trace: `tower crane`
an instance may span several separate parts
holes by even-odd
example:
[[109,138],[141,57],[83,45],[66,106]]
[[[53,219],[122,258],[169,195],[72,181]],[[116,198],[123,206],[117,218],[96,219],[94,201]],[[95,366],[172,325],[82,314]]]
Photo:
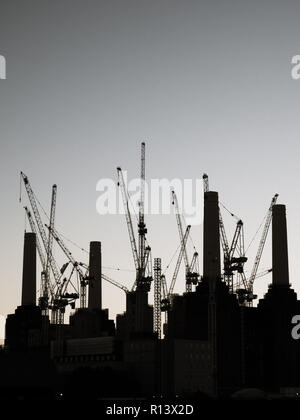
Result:
[[141,144],[141,171],[140,175],[141,185],[140,193],[139,212],[138,229],[139,247],[138,251],[139,261],[139,271],[138,279],[141,280],[145,275],[146,260],[145,249],[145,240],[146,240],[145,236],[147,232],[146,226],[144,220],[144,204],[145,182],[145,144],[143,141]]
[[[41,277],[45,277],[46,269],[46,257],[42,248],[37,231],[34,219],[33,218],[29,209],[28,209],[26,205],[24,208],[30,225],[31,231],[36,234],[36,245],[38,252],[40,260],[42,266],[42,270]],[[44,310],[47,309],[44,304],[44,299],[40,299],[43,297],[42,292],[42,287],[41,289],[41,297],[40,297],[39,301],[39,305],[43,311]],[[49,286],[52,301],[54,299],[55,291],[55,285],[54,285],[50,283]],[[69,263],[65,263],[60,270],[61,275],[63,275]],[[42,286],[43,282],[41,282]]]
[[[54,239],[55,239],[62,250],[67,257],[69,261],[77,272],[79,276],[80,280],[80,307],[83,308],[87,307],[86,300],[86,286],[88,283],[88,276],[89,266],[86,264],[75,260],[72,254],[67,247],[59,234],[55,229],[51,230],[49,226],[47,226],[51,232]],[[115,280],[102,273],[101,278],[107,282],[123,290],[126,294],[129,293],[129,289],[125,286]],[[58,296],[60,295],[64,298],[66,297],[66,291],[65,293],[66,284],[63,291],[62,289]],[[67,294],[67,295],[74,299],[78,298],[78,295],[74,294],[73,295]],[[85,274],[80,267],[84,267],[86,271]]]
[[[240,286],[240,283],[243,283],[245,289],[247,285],[245,277],[243,274],[243,269],[244,265],[247,260],[245,256],[244,245],[244,239],[243,224],[242,220],[238,218],[232,213],[229,213],[237,219],[236,229],[235,230],[232,241],[230,247],[229,245],[220,209],[219,210],[219,221],[220,239],[223,252],[224,274],[224,280],[228,286],[231,293],[235,293],[237,285]],[[209,192],[209,180],[207,174],[203,174],[203,180],[204,192]],[[236,271],[241,279],[241,282],[238,281],[236,285],[234,285],[233,280],[233,275]],[[239,251],[237,257],[234,256],[237,250]]]
[[[273,269],[270,269],[262,273],[257,274],[258,269],[262,255],[272,218],[272,207],[277,203],[278,194],[275,194],[272,198],[268,211],[257,253],[254,262],[250,277],[247,279],[244,273],[243,266],[247,260],[244,249],[244,243],[243,222],[238,220],[231,246],[229,247],[220,211],[219,215],[220,236],[224,255],[224,278],[232,291],[238,294],[240,303],[244,303],[247,302],[250,306],[256,297],[253,293],[253,286],[255,279],[269,273]],[[204,192],[209,191],[209,183],[207,174],[203,174],[203,178]],[[233,283],[233,272],[236,271],[240,277],[241,281],[236,284],[234,288]],[[238,257],[233,256],[238,248]]]
[[[21,171],[21,176],[23,180],[28,196],[34,216],[40,236],[46,252],[47,252],[48,248],[48,242],[47,238],[41,218],[39,213],[35,197],[31,186],[27,176]],[[59,284],[60,280],[60,274],[52,254],[52,252],[49,256],[51,270],[52,270],[53,274],[56,284]]]
[[[48,301],[45,301],[44,296],[44,292],[46,281],[46,259],[42,248],[33,218],[30,211],[26,205],[24,208],[30,225],[31,231],[36,234],[36,245],[41,263],[42,269],[41,275],[40,290],[39,305],[42,311],[43,315],[46,315],[48,310]],[[53,295],[53,289],[52,285],[50,285],[51,293],[51,298]]]
[[155,258],[154,261],[154,309],[153,318],[154,332],[156,332],[159,340],[161,337],[161,300],[162,284],[161,263],[161,259],[159,258]]
[[150,255],[151,248],[146,245],[146,235],[147,231],[144,219],[144,199],[145,177],[145,144],[144,141],[141,145],[141,192],[139,204],[138,229],[138,248],[137,248],[129,206],[128,199],[128,194],[126,190],[123,173],[121,168],[117,166],[118,178],[118,184],[121,190],[122,199],[125,212],[126,219],[129,236],[136,272],[136,279],[133,287],[146,292],[150,291],[150,287],[152,279],[152,275],[147,275],[146,270],[151,271],[148,266],[151,264]]
[[229,254],[229,246],[225,229],[221,213],[220,208],[219,211],[219,221],[220,239],[224,255],[228,256]]
[[[51,308],[51,322],[57,324],[63,323],[63,319],[66,305],[70,302],[70,298],[75,299],[75,294],[66,293],[67,286],[70,282],[70,278],[67,280],[66,278],[62,279],[62,275],[67,266],[65,266],[60,272],[52,255],[52,239],[49,231],[48,239],[45,232],[43,223],[37,205],[35,196],[27,176],[21,171],[21,177],[23,180],[35,219],[37,230],[28,208],[27,211],[27,216],[34,232],[38,231],[47,256],[43,257],[42,247],[38,244],[38,250],[43,268],[41,290],[42,294],[40,300],[40,304],[43,311],[47,311]],[[57,187],[53,184],[52,191],[52,195],[50,217],[50,225],[54,229],[55,208]],[[54,284],[51,284],[50,279],[50,272],[49,265],[54,277]],[[67,296],[69,298],[62,298],[62,289]],[[49,294],[51,291],[51,302],[49,302]]]
[[26,205],[24,208],[30,225],[31,231],[36,234],[36,245],[40,259],[42,267],[42,269],[45,273],[46,269],[46,262],[44,254],[42,248],[36,228],[35,223],[32,217],[32,215],[30,211]]
[[[46,257],[42,263],[44,264],[43,269],[41,285],[41,294],[40,301],[41,307],[44,312],[47,312],[48,308],[49,300],[49,290],[59,286],[61,279],[61,275],[58,269],[55,261],[52,254],[51,241],[49,245],[49,238],[47,238],[38,208],[36,201],[35,196],[29,181],[28,177],[21,171],[21,177],[23,180],[35,219],[36,225],[46,253]],[[54,221],[55,210],[56,196],[56,187],[54,184],[52,191],[52,200],[51,204],[52,216],[52,224]],[[50,266],[54,277],[55,285],[50,285],[50,275],[49,264]],[[53,298],[53,292],[52,295]]]
[[[192,262],[190,265],[189,261],[186,246],[183,251],[183,257],[185,265],[186,292],[191,292],[192,290],[192,284],[197,284],[198,282],[199,276],[199,272],[193,271],[192,268],[194,268],[196,260],[197,260],[198,254],[196,251],[193,256]],[[172,203],[175,207],[175,212],[178,229],[179,233],[180,241],[182,244],[184,235],[181,217],[179,210],[178,202],[176,194],[174,190],[172,192]]]

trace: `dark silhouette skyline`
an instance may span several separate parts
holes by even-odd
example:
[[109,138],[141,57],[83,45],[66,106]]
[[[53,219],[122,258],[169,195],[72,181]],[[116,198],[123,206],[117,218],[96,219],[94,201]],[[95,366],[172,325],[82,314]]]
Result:
[[[284,3],[269,0],[209,2],[198,0],[111,0],[52,0],[2,0],[0,11],[0,56],[6,60],[6,80],[0,80],[0,165],[1,215],[0,318],[5,318],[5,346],[0,346],[1,398],[50,399],[164,398],[194,399],[264,397],[294,397],[300,394],[300,372],[297,364],[300,342],[292,337],[292,318],[300,313],[298,274],[300,270],[300,238],[298,181],[300,82],[292,77],[292,57],[299,55],[300,36],[299,25],[300,3],[290,0]],[[173,212],[178,192],[173,185],[170,193],[171,211],[166,215],[143,212],[142,195],[131,221],[122,214],[100,214],[97,205],[100,194],[99,181],[107,180],[120,188],[123,173],[127,179],[192,181],[201,198],[201,220],[194,224],[188,221],[177,231],[180,221]],[[258,228],[264,226],[269,231],[258,270],[253,277],[250,267],[260,246]],[[34,197],[42,218],[37,220],[25,172],[33,182]],[[210,189],[200,186],[204,172],[212,175]],[[275,194],[266,217],[270,225],[263,218],[269,199],[275,191],[280,192],[280,205]],[[137,146],[142,141],[141,168],[137,169]],[[225,251],[222,223],[232,243]],[[145,142],[149,159],[143,173]],[[86,383],[84,389],[78,389],[76,382]],[[236,234],[235,253],[230,250]],[[259,277],[260,270],[268,275]]]
[[[172,296],[161,340],[153,330],[153,307],[148,304],[149,289],[141,287],[127,293],[126,312],[117,316],[116,325],[109,317],[109,308],[103,310],[101,296],[101,251],[103,244],[93,241],[90,246],[90,268],[88,278],[88,306],[76,309],[70,317],[70,322],[59,321],[59,315],[50,322],[49,314],[36,304],[36,234],[27,232],[24,237],[22,304],[7,318],[5,346],[0,353],[0,362],[4,380],[3,398],[33,398],[32,391],[39,388],[36,398],[59,399],[77,399],[142,398],[150,401],[153,396],[157,398],[172,399],[178,396],[184,399],[241,398],[240,390],[244,390],[244,395],[271,395],[275,398],[284,397],[297,398],[300,381],[300,371],[297,361],[300,343],[291,337],[291,321],[293,316],[300,313],[300,302],[289,281],[287,234],[285,205],[275,203],[272,208],[272,230],[273,280],[257,307],[240,300],[236,292],[232,292],[221,276],[219,201],[217,192],[204,192],[203,261],[204,272],[194,290]],[[77,385],[78,381],[87,384],[82,391]]]

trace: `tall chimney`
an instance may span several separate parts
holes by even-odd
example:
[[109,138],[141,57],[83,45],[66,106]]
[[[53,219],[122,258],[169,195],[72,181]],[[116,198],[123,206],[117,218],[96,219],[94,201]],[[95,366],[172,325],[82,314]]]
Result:
[[220,246],[219,223],[219,214],[218,197],[218,193],[210,191],[204,193],[204,217],[203,240],[203,273],[204,277],[214,281],[220,278],[221,274],[220,261]]
[[36,234],[29,232],[25,232],[24,239],[23,264],[22,289],[22,300],[21,302],[22,306],[27,305],[36,305]]
[[101,250],[101,242],[90,242],[89,270],[89,283],[88,306],[89,309],[102,309],[102,287],[101,278],[102,273]]
[[285,205],[277,204],[272,207],[272,274],[273,280],[272,284],[275,286],[289,286],[289,278],[288,255],[287,233],[286,214],[286,209]]

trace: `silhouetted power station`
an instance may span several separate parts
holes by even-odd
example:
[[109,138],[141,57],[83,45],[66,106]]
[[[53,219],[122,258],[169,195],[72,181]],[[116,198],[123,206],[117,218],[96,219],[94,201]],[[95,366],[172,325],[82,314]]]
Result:
[[[147,229],[144,221],[143,204],[141,199],[138,226],[138,244],[136,244],[129,210],[126,219],[136,270],[135,284],[130,290],[102,274],[101,242],[90,242],[89,264],[77,263],[54,227],[55,187],[53,191],[49,230],[46,236],[37,208],[31,200],[36,223],[26,209],[32,232],[25,232],[21,304],[14,313],[7,316],[5,345],[0,353],[2,380],[6,385],[4,392],[8,395],[15,393],[26,398],[33,390],[43,397],[56,398],[142,398],[188,396],[203,398],[225,398],[252,391],[297,397],[300,387],[300,340],[293,339],[291,333],[293,316],[300,313],[300,302],[289,281],[287,228],[285,205],[276,204],[277,195],[273,197],[252,274],[247,280],[242,267],[247,260],[243,249],[242,222],[238,220],[232,244],[228,244],[220,209],[218,193],[209,190],[207,174],[204,176],[203,271],[201,277],[196,268],[197,252],[189,262],[186,245],[190,225],[185,230],[177,213],[180,241],[180,253],[169,290],[158,257],[154,261],[154,284],[152,288],[151,250],[146,240]],[[265,296],[253,307],[253,285],[269,226],[272,228],[272,270],[272,281]],[[108,309],[103,309],[102,292],[102,281],[108,281],[126,292],[126,311],[116,317],[116,325],[109,317]],[[72,267],[79,275],[78,291],[71,293],[68,287],[68,277],[63,277],[65,266],[59,271],[55,266],[51,245],[54,238],[60,246]],[[182,294],[174,294],[173,289],[181,260],[185,262],[186,288]],[[37,251],[43,268],[37,300]],[[118,168],[119,182],[126,208],[128,204],[121,168]],[[29,198],[34,200],[28,178],[22,174]],[[144,142],[142,148],[141,181],[145,179]],[[148,297],[154,290],[154,305],[149,305]],[[68,323],[64,318],[68,305],[71,309]],[[80,299],[80,308],[74,305]]]

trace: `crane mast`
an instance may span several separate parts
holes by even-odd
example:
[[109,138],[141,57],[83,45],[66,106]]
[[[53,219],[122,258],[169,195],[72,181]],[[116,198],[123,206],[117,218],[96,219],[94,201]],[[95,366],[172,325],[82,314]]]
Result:
[[[49,298],[50,278],[50,265],[52,254],[53,242],[53,238],[49,231],[48,237],[47,250],[46,270],[45,271],[45,283],[43,286],[43,291],[42,289],[44,304],[48,307]],[[55,218],[56,200],[57,190],[57,186],[54,184],[52,188],[52,197],[51,201],[50,218],[50,226],[52,230],[54,228]]]
[[146,275],[146,270],[148,265],[151,265],[150,254],[151,248],[145,246],[146,242],[146,238],[147,230],[144,220],[144,206],[145,184],[145,144],[143,141],[141,144],[141,163],[140,180],[141,184],[140,191],[139,214],[138,225],[138,237],[139,249],[138,253],[139,263],[139,268],[136,283],[137,290],[146,291],[146,292],[150,291],[150,286],[152,279],[152,275]]
[[140,178],[141,186],[140,191],[139,214],[138,228],[139,244],[139,271],[140,269],[139,278],[142,279],[145,275],[145,270],[146,266],[145,262],[145,236],[147,232],[146,226],[144,220],[144,207],[145,173],[145,145],[144,141],[141,145],[141,169]]
[[159,258],[155,258],[154,261],[154,316],[153,320],[154,326],[154,332],[156,332],[159,340],[160,338],[161,340],[161,300],[162,284],[161,263],[161,259]]
[[[65,307],[68,303],[67,299],[62,298],[63,290],[65,291],[69,282],[65,279],[61,281],[61,273],[58,269],[52,253],[52,241],[50,231],[47,239],[41,217],[39,213],[34,193],[27,176],[21,171],[21,176],[23,180],[33,212],[39,234],[43,244],[46,254],[46,258],[44,258],[44,267],[42,275],[42,294],[40,302],[42,310],[46,311],[51,308],[51,322],[57,324],[62,324],[63,322]],[[56,196],[57,188],[55,184],[52,189],[52,193],[50,221],[50,225],[53,229],[55,216]],[[55,280],[55,284],[51,286],[49,275],[50,271],[49,266],[50,266]],[[51,303],[49,306],[49,291],[51,294]],[[43,256],[41,260],[43,262]]]
[[[34,193],[31,186],[27,176],[21,171],[21,177],[23,180],[31,206],[34,216],[39,234],[43,244],[46,254],[46,258],[41,258],[43,270],[41,278],[41,294],[39,302],[42,310],[45,314],[48,312],[49,299],[49,295],[50,289],[52,292],[52,298],[53,296],[53,287],[50,283],[50,269],[48,268],[50,264],[50,266],[54,276],[55,284],[59,285],[61,276],[52,255],[52,250],[49,246],[49,238],[47,238],[40,215],[38,209]],[[52,217],[54,221],[55,210],[56,194],[56,186],[53,186],[51,207],[52,211]],[[40,246],[40,251],[38,247],[38,250],[41,256],[43,254]],[[33,226],[34,225],[32,217],[29,220]],[[27,215],[28,218],[28,212]]]
[[121,188],[121,192],[128,230],[132,252],[136,270],[136,279],[133,288],[139,290],[148,292],[150,289],[150,285],[152,280],[151,269],[149,275],[146,275],[147,266],[151,265],[150,256],[150,247],[146,247],[146,235],[147,231],[144,219],[144,204],[145,182],[145,144],[144,141],[141,145],[141,170],[140,174],[141,188],[139,205],[138,228],[138,249],[136,243],[128,201],[128,194],[126,190],[122,171],[120,167],[117,168],[118,174],[118,184]]

